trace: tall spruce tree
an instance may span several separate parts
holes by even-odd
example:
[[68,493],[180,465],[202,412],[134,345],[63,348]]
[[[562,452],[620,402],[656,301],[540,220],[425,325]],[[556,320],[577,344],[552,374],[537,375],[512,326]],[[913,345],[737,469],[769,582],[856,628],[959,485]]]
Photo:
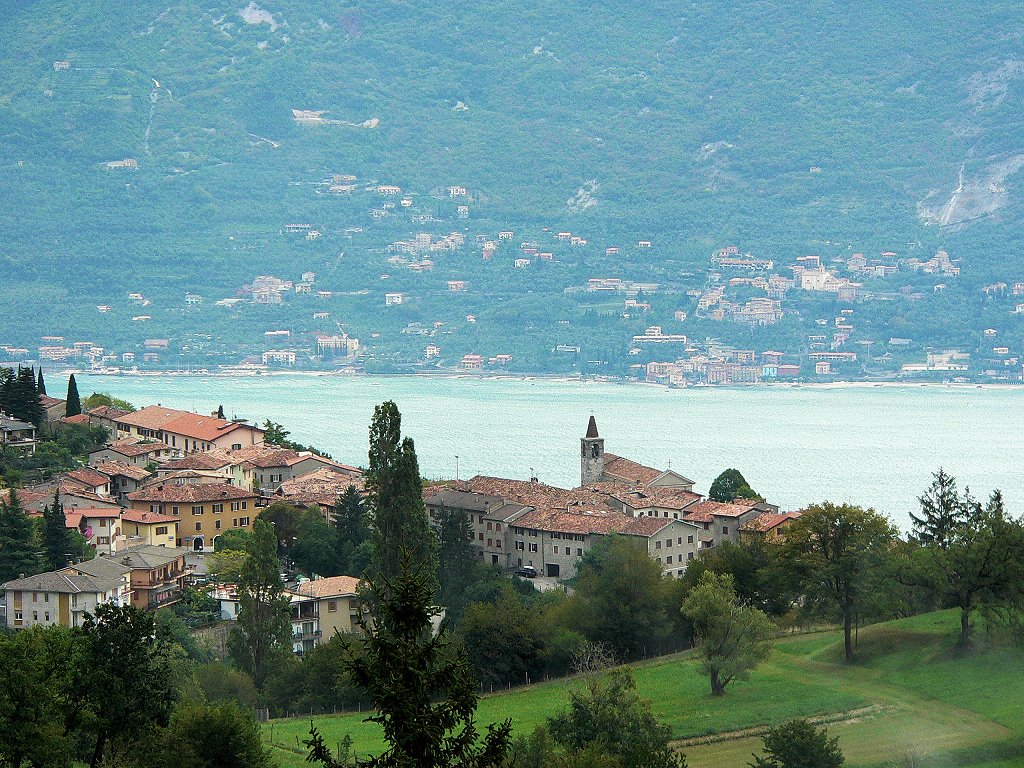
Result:
[[923,544],[937,546],[941,549],[946,549],[952,536],[967,520],[971,512],[968,499],[960,496],[955,478],[940,468],[933,476],[932,484],[919,499],[921,509],[919,514],[910,512],[915,537]]
[[59,497],[59,487],[54,493],[52,503],[44,506],[42,525],[42,541],[46,570],[56,570],[66,567],[79,549],[74,539],[74,532],[67,528],[64,510]]
[[37,572],[38,559],[34,526],[26,514],[14,489],[10,489],[6,499],[0,499],[0,583]]
[[82,408],[76,381],[74,374],[71,374],[68,381],[68,386],[66,402],[66,416],[71,417],[82,413]]
[[258,518],[253,525],[253,534],[246,547],[246,559],[242,567],[238,587],[239,608],[237,621],[229,636],[228,643],[230,654],[238,666],[252,676],[257,686],[261,687],[279,660],[287,657],[291,652],[290,599],[285,595],[280,573],[280,563],[277,556],[277,541],[272,524]]
[[387,580],[396,578],[400,572],[403,558],[408,557],[415,568],[432,575],[436,572],[436,539],[430,527],[422,496],[422,483],[413,441],[410,437],[401,438],[401,415],[394,401],[387,401],[376,407],[370,429],[369,466],[365,476],[369,505],[374,525],[373,540],[373,555],[370,571],[373,576]]
[[360,493],[354,485],[349,485],[337,501],[333,522],[336,534],[336,545],[338,549],[338,565],[345,574],[360,575],[368,566],[372,547],[370,540],[371,530],[367,516],[367,511]]
[[13,416],[12,404],[14,397],[14,383],[15,379],[14,372],[10,367],[0,367],[0,410],[8,415]]
[[[380,724],[387,747],[383,753],[360,764],[373,768],[497,768],[504,765],[510,742],[511,721],[489,726],[482,741],[475,724],[478,685],[463,648],[452,644],[444,631],[435,636],[431,631],[433,589],[431,573],[403,553],[393,580],[378,579],[369,581],[367,594],[372,616],[357,618],[363,633],[361,652],[347,656],[345,673],[354,685],[369,694],[375,713],[366,720]],[[315,728],[311,728],[311,738],[305,742],[310,751],[307,761],[328,768],[340,768],[343,762],[336,760]]]
[[43,370],[41,365],[39,366],[37,377],[37,391],[40,396],[47,394],[45,384]]

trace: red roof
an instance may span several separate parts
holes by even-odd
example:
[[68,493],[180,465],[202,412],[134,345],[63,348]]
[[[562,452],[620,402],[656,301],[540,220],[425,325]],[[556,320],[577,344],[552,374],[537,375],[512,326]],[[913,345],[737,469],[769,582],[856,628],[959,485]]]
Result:
[[130,501],[158,503],[165,502],[198,503],[225,500],[252,499],[256,497],[256,493],[226,483],[215,483],[156,484],[126,495]]
[[136,457],[155,452],[167,451],[171,448],[164,443],[155,441],[151,442],[141,441],[137,439],[127,439],[114,442],[102,450],[108,449],[125,456],[130,457]]
[[70,424],[80,424],[84,425],[90,423],[88,414],[83,413],[72,416],[67,416],[62,418],[63,423]]
[[70,479],[83,484],[90,488],[100,487],[109,483],[111,479],[106,475],[91,468],[81,468],[64,473],[62,477]]
[[641,484],[648,484],[663,474],[663,471],[643,465],[628,459],[612,454],[604,453],[604,474],[624,481]]
[[160,428],[164,431],[186,436],[193,439],[208,441],[214,440],[221,436],[242,428],[259,431],[263,430],[244,423],[229,421],[211,416],[204,416],[183,411],[180,415],[163,424]]
[[704,501],[697,504],[688,510],[688,517],[695,513],[700,514],[711,515],[723,517],[739,517],[750,512],[761,502],[757,500],[737,500],[727,503],[711,501]]
[[780,526],[789,521],[797,519],[801,516],[802,512],[786,512],[784,513],[765,513],[743,524],[742,530],[762,532],[767,532]]
[[172,515],[165,515],[141,510],[127,509],[122,512],[121,517],[122,521],[140,524],[152,524],[176,522],[180,519]]

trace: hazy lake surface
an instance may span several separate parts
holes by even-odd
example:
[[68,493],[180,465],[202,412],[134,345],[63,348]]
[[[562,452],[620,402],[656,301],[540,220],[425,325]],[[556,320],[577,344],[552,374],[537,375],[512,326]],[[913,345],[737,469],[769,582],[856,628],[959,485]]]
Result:
[[723,468],[737,467],[757,491],[787,510],[820,500],[849,501],[886,512],[905,529],[908,513],[940,464],[982,496],[998,486],[1014,514],[1024,513],[1024,480],[1019,452],[1023,422],[1024,389],[929,386],[712,388],[673,390],[650,386],[576,381],[412,377],[270,376],[238,377],[79,375],[81,396],[94,391],[110,392],[139,406],[156,403],[207,413],[223,404],[226,415],[281,422],[299,442],[315,444],[343,462],[365,465],[372,406],[388,398],[396,401],[403,415],[403,432],[414,437],[422,471],[431,478],[455,477],[466,478],[478,473],[525,479],[533,472],[545,483],[572,486],[579,483],[579,440],[594,413],[607,450],[660,468],[669,466],[693,479],[702,493]]

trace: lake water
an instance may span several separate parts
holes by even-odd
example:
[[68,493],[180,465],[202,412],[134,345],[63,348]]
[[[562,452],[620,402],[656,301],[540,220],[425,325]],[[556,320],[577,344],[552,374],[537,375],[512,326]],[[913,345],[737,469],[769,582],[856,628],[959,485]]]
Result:
[[[902,528],[909,526],[908,514],[940,465],[982,497],[1000,487],[1013,514],[1024,513],[1024,475],[1021,464],[1024,389],[929,386],[887,387],[789,387],[670,389],[650,386],[575,381],[410,377],[274,376],[236,377],[82,375],[78,377],[82,397],[93,391],[109,392],[140,406],[155,403],[210,413],[223,403],[226,415],[281,422],[299,442],[313,444],[347,463],[365,465],[372,406],[386,399],[395,399],[403,415],[403,432],[414,438],[423,474],[432,478],[469,477],[476,473],[528,479],[533,471],[543,482],[570,487],[579,483],[579,441],[593,413],[608,451],[660,468],[671,467],[696,481],[695,489],[705,493],[714,477],[726,467],[737,467],[759,493],[786,510],[823,500],[847,501],[885,511]],[[52,392],[61,385],[53,375]]]

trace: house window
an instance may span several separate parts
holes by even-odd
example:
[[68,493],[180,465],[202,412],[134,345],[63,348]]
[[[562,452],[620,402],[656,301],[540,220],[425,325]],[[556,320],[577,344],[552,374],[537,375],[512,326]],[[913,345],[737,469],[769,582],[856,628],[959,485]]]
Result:
[[212,509],[213,513],[222,513],[224,506],[222,503],[213,504]]
[[159,513],[160,511],[160,505],[158,504],[151,504],[150,506],[150,510],[148,510],[152,513]]
[[673,557],[671,556],[667,556],[666,559],[666,564],[671,565],[673,560]]
[[248,526],[250,522],[250,518],[248,517],[242,517],[240,518],[239,519],[239,523],[240,527],[244,527]]
[[488,538],[487,541],[487,545],[488,547],[492,547],[493,546],[492,541],[492,539]]
[[179,515],[179,507],[177,506],[172,506],[172,514],[177,515]]
[[333,601],[328,601],[328,612],[336,612],[337,610],[337,601],[331,600]]
[[240,503],[238,502],[231,502],[231,511],[239,511],[240,507]]
[[578,556],[582,557],[583,553],[583,549],[581,548],[577,548],[577,556]]
[[673,544],[672,539],[670,538],[665,540],[665,544],[666,548],[671,548]]
[[655,542],[655,548],[656,550],[660,550],[662,546],[662,542],[659,540]]
[[480,532],[479,535],[479,540],[482,542],[484,540],[484,536],[483,532]]
[[221,527],[221,521],[222,520],[219,519],[215,520],[215,529],[220,531]]
[[46,622],[49,622],[50,620],[50,615],[49,611],[46,611],[44,614],[44,618]]
[[502,547],[502,542],[500,539],[496,539],[496,545],[495,543],[496,548],[501,549]]
[[520,551],[524,551],[524,542],[520,541],[515,541],[514,544],[515,550]]
[[195,505],[197,506],[192,506],[191,510],[193,516],[198,516],[203,514],[203,505]]
[[167,526],[158,526],[155,530],[155,534],[159,536],[160,535],[166,535],[168,531]]
[[693,535],[688,535],[687,539],[687,543],[689,544],[693,544],[694,543],[694,539]]
[[237,443],[234,444],[232,444],[232,450],[241,450],[243,444]]
[[38,611],[33,611],[33,621],[38,621]]
[[502,524],[500,523],[496,523],[496,528],[494,529],[498,532],[501,532],[502,530]]
[[197,531],[201,531],[202,529],[202,522],[198,520],[195,524],[195,530]]
[[232,522],[232,526],[234,527],[238,527],[238,523],[237,518],[233,518]]
[[533,542],[531,542],[529,547],[529,551],[532,552],[536,553],[538,550],[537,543]]
[[247,501],[242,501],[241,503],[241,507],[243,510],[247,509]]
[[687,560],[693,560],[694,558],[694,554],[693,552],[689,552],[688,554],[687,552]]
[[492,529],[492,524],[491,522],[487,522],[486,525],[486,529],[487,531],[491,531]]
[[723,526],[722,529],[722,533],[724,534],[728,534],[729,532],[729,530],[727,526]]

